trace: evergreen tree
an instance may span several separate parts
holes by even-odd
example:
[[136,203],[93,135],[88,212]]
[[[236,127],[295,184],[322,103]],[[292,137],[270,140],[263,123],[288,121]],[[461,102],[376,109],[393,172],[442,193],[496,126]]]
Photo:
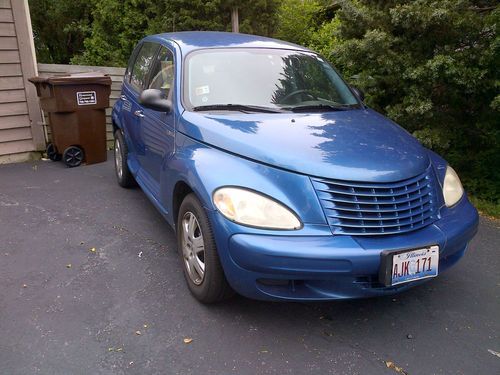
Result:
[[500,112],[498,91],[500,51],[500,41],[496,30],[500,15],[500,10],[495,1],[445,0],[419,0],[415,1],[391,0],[377,1],[357,0],[342,2],[342,6],[337,15],[339,27],[334,31],[338,43],[332,46],[331,59],[354,81],[366,90],[369,104],[404,126],[421,140],[423,144],[443,154],[460,173],[468,189],[476,195],[498,203],[500,194]]
[[151,20],[156,18],[162,10],[161,6],[155,5],[159,2],[152,0],[92,0],[94,4],[93,14],[92,31],[90,36],[84,40],[84,45],[85,49],[83,54],[73,57],[72,63],[77,64],[81,64],[105,66],[125,66],[131,52],[138,40],[145,36]]
[[[340,69],[348,80],[366,90],[368,104],[398,122],[420,139],[423,144],[444,155],[459,172],[467,189],[477,196],[498,204],[500,199],[500,101],[498,93],[500,46],[497,30],[500,13],[497,1],[449,0],[343,0],[324,2],[317,0],[284,0],[280,10],[278,35],[292,41],[307,45],[321,53]],[[301,23],[293,34],[295,8]]]
[[83,43],[85,38],[90,35],[90,26],[92,22],[92,17],[91,12],[92,6],[92,2],[88,0],[29,0],[29,4],[36,50],[37,60],[42,63],[58,63],[67,64],[74,55],[82,52],[84,47]]
[[194,30],[231,31],[231,7],[238,6],[240,16],[240,32],[264,35],[271,35],[274,31],[276,12],[278,0],[243,0],[237,1],[221,0],[93,0],[94,4],[92,28],[91,36],[85,40],[85,49],[84,53],[72,59],[73,63],[101,65],[124,66],[135,44],[145,35],[165,32]]

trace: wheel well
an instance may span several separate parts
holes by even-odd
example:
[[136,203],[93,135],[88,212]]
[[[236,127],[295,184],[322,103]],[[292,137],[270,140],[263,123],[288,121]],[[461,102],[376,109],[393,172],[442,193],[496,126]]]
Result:
[[113,136],[116,131],[117,130],[119,129],[114,120],[112,120],[113,134]]
[[173,203],[172,207],[173,221],[176,227],[177,223],[177,219],[179,211],[180,206],[185,197],[189,194],[193,192],[193,190],[183,181],[179,181],[176,185],[173,192]]

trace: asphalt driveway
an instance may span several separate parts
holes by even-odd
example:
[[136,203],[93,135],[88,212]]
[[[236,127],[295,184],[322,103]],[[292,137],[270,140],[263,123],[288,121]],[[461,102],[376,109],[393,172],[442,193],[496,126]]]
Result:
[[257,302],[237,297],[223,304],[204,306],[193,300],[185,286],[172,231],[139,189],[125,190],[116,185],[111,162],[67,170],[63,163],[40,162],[0,166],[0,374],[343,374],[500,374],[500,368],[500,272],[500,223],[481,218],[480,229],[466,258],[450,271],[422,286],[395,297],[315,304]]

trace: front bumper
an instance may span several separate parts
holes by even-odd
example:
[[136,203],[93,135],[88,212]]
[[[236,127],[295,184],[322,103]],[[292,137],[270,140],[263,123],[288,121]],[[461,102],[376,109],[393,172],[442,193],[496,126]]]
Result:
[[440,251],[439,274],[457,262],[464,254],[470,241],[476,233],[478,224],[478,213],[465,197],[454,207],[445,211],[440,220],[418,231],[398,235],[378,236],[310,235],[304,236],[290,235],[285,232],[263,235],[253,231],[249,233],[237,232],[227,226],[223,217],[215,211],[210,213],[215,223],[215,234],[220,256],[228,282],[239,293],[250,298],[268,300],[325,300],[379,296],[402,291],[426,281],[426,280],[411,282],[393,287],[386,287],[378,282],[380,262],[380,253],[385,250],[416,249],[438,244]]

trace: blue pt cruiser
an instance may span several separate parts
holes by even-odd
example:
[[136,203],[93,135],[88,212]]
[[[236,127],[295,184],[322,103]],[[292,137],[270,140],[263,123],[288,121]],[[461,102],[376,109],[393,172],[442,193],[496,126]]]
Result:
[[208,303],[224,299],[236,292],[251,298],[274,300],[323,300],[380,296],[402,291],[438,275],[461,259],[477,229],[478,213],[468,200],[456,173],[441,157],[427,149],[398,125],[366,106],[361,91],[348,85],[324,59],[308,49],[277,40],[241,34],[206,32],[182,32],[145,37],[135,48],[126,71],[121,95],[112,112],[115,141],[115,164],[118,183],[125,188],[137,183],[177,233],[179,255],[189,290],[198,300]]

